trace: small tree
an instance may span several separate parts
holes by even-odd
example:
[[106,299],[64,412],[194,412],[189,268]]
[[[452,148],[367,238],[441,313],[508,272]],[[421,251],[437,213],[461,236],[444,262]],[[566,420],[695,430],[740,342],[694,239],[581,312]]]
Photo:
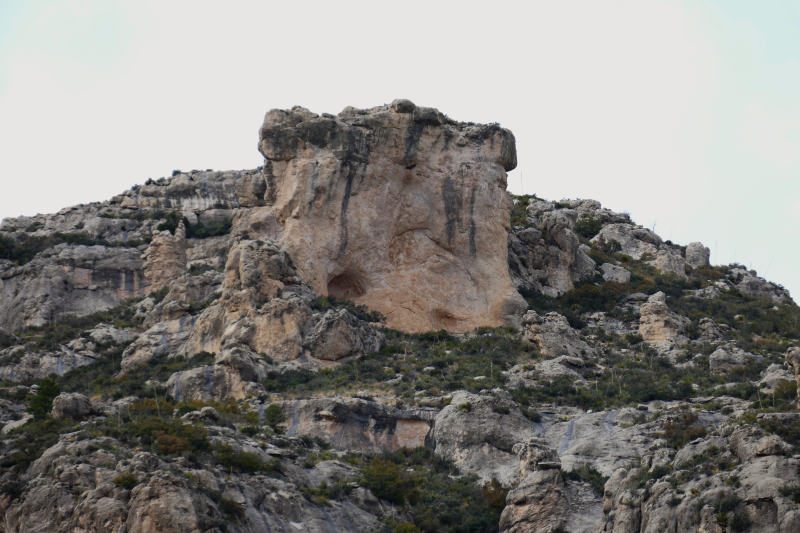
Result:
[[59,395],[61,391],[59,386],[51,378],[46,378],[39,383],[37,394],[33,396],[31,403],[27,410],[30,413],[38,420],[44,419],[52,410],[54,398]]

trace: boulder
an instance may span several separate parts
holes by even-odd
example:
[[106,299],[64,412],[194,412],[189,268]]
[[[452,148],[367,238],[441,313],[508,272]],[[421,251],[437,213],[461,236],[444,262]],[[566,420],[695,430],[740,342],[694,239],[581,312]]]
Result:
[[702,318],[699,323],[698,328],[701,336],[694,342],[702,342],[711,343],[718,342],[721,340],[730,332],[731,328],[725,324],[717,324],[712,318]]
[[623,267],[617,266],[610,263],[604,263],[600,267],[604,280],[610,282],[626,283],[630,281],[631,273]]
[[577,332],[571,327],[565,317],[555,312],[547,313],[543,318],[532,310],[527,312],[523,318],[524,328],[524,338],[536,345],[542,353],[555,357],[565,355],[578,358],[594,358],[598,356],[596,350],[580,339]]
[[74,393],[60,393],[53,401],[52,416],[57,419],[67,419],[80,420],[88,416],[93,413],[93,408],[90,399],[82,394]]
[[266,159],[263,170],[266,187],[264,199],[283,229],[282,245],[291,255],[300,275],[317,294],[346,298],[385,314],[390,328],[413,332],[445,329],[452,332],[466,332],[480,326],[517,325],[526,305],[513,286],[507,269],[507,233],[512,203],[506,191],[506,172],[516,166],[515,140],[511,132],[496,125],[477,125],[454,122],[438,111],[399,100],[390,105],[366,110],[347,108],[337,116],[319,116],[300,107],[268,111],[260,131],[259,149]]
[[756,363],[763,360],[763,356],[744,351],[732,344],[725,345],[727,346],[717,348],[709,357],[710,372],[716,375],[725,374],[736,368],[743,367],[751,362]]
[[304,344],[311,352],[315,358],[324,360],[333,361],[359,356],[365,353],[377,353],[386,341],[384,335],[376,331],[366,323],[358,319],[346,310],[329,310],[317,320],[312,320],[305,325],[311,332],[305,336]]
[[693,268],[697,268],[704,267],[709,265],[710,249],[699,242],[691,242],[686,249],[686,263]]

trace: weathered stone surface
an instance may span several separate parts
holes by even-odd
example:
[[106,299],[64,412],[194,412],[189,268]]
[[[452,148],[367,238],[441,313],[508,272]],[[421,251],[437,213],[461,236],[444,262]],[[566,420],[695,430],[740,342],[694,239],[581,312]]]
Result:
[[144,326],[152,326],[163,321],[178,319],[190,312],[193,306],[198,306],[213,295],[219,296],[224,275],[218,272],[209,271],[201,275],[184,274],[169,283],[167,295],[147,313]]
[[656,254],[656,258],[648,263],[656,268],[664,274],[673,274],[683,278],[687,278],[685,271],[685,261],[678,251],[670,247],[662,247]]
[[257,396],[264,390],[256,383],[267,376],[267,364],[255,354],[245,348],[237,348],[224,350],[215,359],[214,365],[200,367],[175,373],[168,380],[166,384],[167,391],[176,401],[199,400],[206,401],[215,400],[223,400],[228,398],[243,399],[249,395]]
[[565,483],[559,469],[536,470],[526,476],[519,485],[509,492],[506,499],[507,504],[501,516],[499,527],[503,533],[555,533],[559,527],[563,527],[565,520],[565,515],[568,510],[568,502],[565,492]]
[[306,324],[308,330],[313,323],[313,332],[305,336],[304,345],[313,353],[315,358],[324,360],[333,361],[359,356],[365,353],[374,353],[380,350],[385,341],[384,336],[345,310],[329,310],[317,320]]
[[19,330],[26,326],[42,326],[69,316],[80,316],[111,308],[131,298],[143,296],[148,289],[148,283],[143,274],[142,252],[135,248],[71,245],[62,244],[49,249],[23,266],[15,267],[0,273],[0,325],[10,331]]
[[647,302],[641,306],[640,315],[639,331],[645,342],[654,345],[661,345],[674,342],[679,344],[686,341],[679,334],[689,325],[690,320],[670,311],[666,303],[666,295],[662,292],[657,292],[648,298]]
[[315,292],[354,300],[386,315],[390,327],[408,331],[448,330],[462,333],[478,326],[495,326],[517,322],[526,305],[513,287],[506,266],[506,237],[512,204],[506,192],[506,171],[517,166],[513,134],[497,126],[473,126],[453,122],[437,111],[397,101],[390,106],[364,110],[348,108],[336,117],[318,116],[302,108],[269,111],[261,128],[259,148],[264,157],[265,198],[285,232],[281,242],[293,258],[301,276]]
[[623,267],[617,266],[610,263],[605,263],[599,267],[603,276],[606,281],[613,282],[626,283],[630,281],[631,273]]
[[697,268],[704,267],[709,265],[710,249],[699,242],[691,242],[686,249],[686,263],[693,268]]
[[[519,463],[518,455],[513,451],[514,445],[527,439],[537,433],[536,426],[520,412],[519,408],[513,401],[482,394],[478,395],[460,391],[453,394],[451,404],[447,406],[436,416],[435,431],[436,453],[455,462],[461,469],[478,474],[486,481],[495,478],[504,483],[509,483],[515,476]],[[503,414],[492,409],[496,405],[508,407],[509,413]]]
[[356,398],[335,398],[315,399],[278,402],[287,418],[286,427],[288,436],[299,436],[306,435],[319,437],[324,439],[337,449],[355,450],[372,453],[387,450],[393,451],[403,447],[434,446],[434,418],[437,412],[429,410],[407,410],[394,408],[377,402]]
[[576,331],[571,328],[566,318],[558,313],[551,312],[542,317],[534,311],[528,311],[523,318],[525,339],[535,344],[543,354],[554,356],[564,355],[581,358],[593,358],[598,356],[596,350],[580,339]]
[[654,259],[662,242],[660,237],[650,230],[629,224],[623,224],[617,223],[607,225],[602,228],[597,236],[591,239],[593,243],[599,242],[602,237],[603,242],[607,244],[616,241],[621,245],[621,253],[628,255],[637,260],[641,259],[644,254],[650,254]]
[[150,293],[166,287],[174,280],[183,274],[186,270],[187,259],[186,254],[186,233],[183,221],[181,221],[173,236],[167,231],[163,231],[156,234],[144,254],[144,274],[150,284]]
[[700,332],[700,336],[695,342],[705,342],[709,343],[714,342],[718,342],[724,338],[729,333],[731,328],[725,324],[717,324],[712,318],[702,318],[699,323],[698,328]]
[[745,351],[732,344],[729,344],[716,350],[709,356],[710,373],[719,375],[727,373],[736,368],[742,367],[746,365],[750,362],[756,363],[763,360],[763,356]]
[[57,419],[64,419],[69,418],[75,420],[81,420],[93,412],[93,407],[88,397],[78,393],[60,393],[53,401],[52,416]]
[[19,338],[5,330],[0,327],[0,346],[5,346],[14,344],[19,341]]

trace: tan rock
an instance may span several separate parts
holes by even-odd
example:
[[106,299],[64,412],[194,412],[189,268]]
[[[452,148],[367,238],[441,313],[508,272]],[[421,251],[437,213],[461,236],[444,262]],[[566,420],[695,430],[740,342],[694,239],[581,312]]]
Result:
[[658,251],[654,260],[647,263],[657,268],[661,272],[665,274],[673,274],[684,279],[688,277],[685,272],[685,260],[678,252],[670,248],[666,248]]
[[677,341],[682,330],[690,323],[688,319],[670,311],[666,303],[666,295],[662,292],[657,292],[648,298],[647,303],[641,305],[639,331],[645,342],[654,345],[660,345],[666,342]]
[[165,231],[156,234],[145,253],[144,274],[150,284],[149,292],[153,292],[168,286],[170,282],[182,275],[186,270],[186,249],[185,228],[181,220],[174,236]]
[[261,128],[259,148],[267,160],[264,167],[265,196],[284,232],[281,242],[290,253],[302,278],[318,293],[348,298],[385,314],[391,327],[408,331],[446,330],[464,333],[479,326],[495,326],[516,322],[526,305],[512,285],[506,263],[511,200],[506,192],[506,171],[517,166],[513,134],[497,126],[466,125],[452,121],[434,109],[418,107],[400,99],[390,106],[366,110],[346,109],[337,117],[320,117],[302,108],[269,111]]
[[210,505],[210,499],[190,490],[185,481],[169,474],[159,473],[145,483],[133,488],[125,530],[134,533],[179,533],[207,531],[217,523],[213,519],[222,517],[214,506]]

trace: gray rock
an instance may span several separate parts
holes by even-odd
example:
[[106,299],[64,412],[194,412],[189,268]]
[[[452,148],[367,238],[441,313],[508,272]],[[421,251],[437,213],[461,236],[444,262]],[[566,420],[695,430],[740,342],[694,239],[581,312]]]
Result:
[[532,310],[524,315],[523,319],[525,339],[535,344],[543,354],[554,356],[565,355],[580,358],[594,358],[598,356],[596,350],[580,339],[577,333],[569,324],[565,317],[554,312],[547,313],[543,318]]
[[74,393],[60,393],[53,401],[52,416],[57,419],[67,419],[80,420],[93,413],[93,408],[90,399],[82,394]]
[[763,356],[744,351],[732,344],[717,348],[709,357],[710,372],[713,374],[724,374],[729,372],[735,368],[742,367],[751,362],[757,363],[763,360]]
[[686,249],[686,263],[693,268],[697,268],[704,267],[709,265],[710,249],[699,242],[691,242]]
[[[535,424],[526,418],[515,403],[509,400],[488,395],[478,395],[460,391],[453,394],[451,404],[447,406],[436,416],[435,429],[436,454],[454,461],[463,471],[474,472],[487,481],[495,478],[504,483],[509,483],[515,476],[520,461],[514,450],[514,445],[538,433]],[[497,405],[509,409],[508,415],[494,410]]]
[[605,263],[599,267],[606,281],[613,282],[626,283],[630,281],[631,273],[623,267],[617,266],[610,263]]

